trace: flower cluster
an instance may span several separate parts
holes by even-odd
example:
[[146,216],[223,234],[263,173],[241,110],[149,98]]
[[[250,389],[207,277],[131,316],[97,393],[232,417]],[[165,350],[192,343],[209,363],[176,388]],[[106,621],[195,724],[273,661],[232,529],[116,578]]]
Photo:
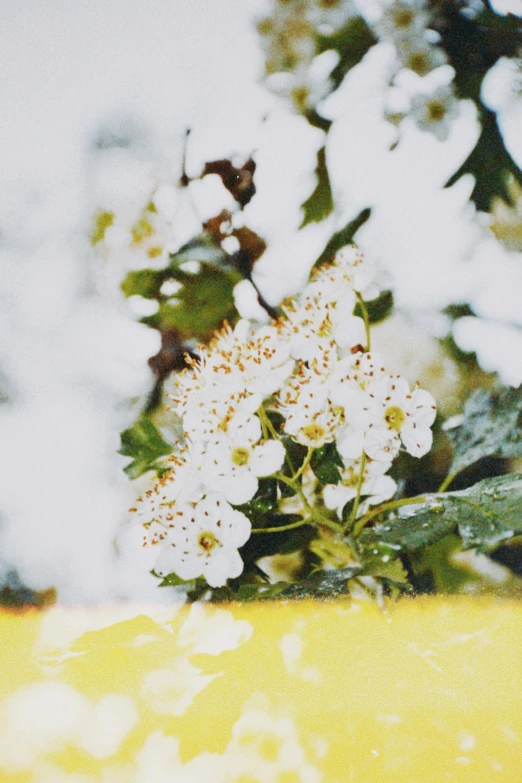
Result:
[[[208,347],[201,346],[198,360],[188,359],[189,367],[174,376],[173,409],[181,421],[184,440],[166,462],[163,474],[139,499],[137,512],[146,529],[144,543],[160,547],[156,570],[161,576],[175,572],[182,580],[203,576],[212,588],[240,575],[244,566],[237,550],[246,543],[253,529],[248,505],[257,495],[261,478],[271,477],[293,492],[293,510],[302,516],[302,522],[324,523],[343,532],[343,526],[324,514],[334,511],[342,523],[345,506],[351,503],[353,517],[364,515],[370,505],[392,498],[397,485],[387,473],[401,448],[418,458],[429,451],[432,441],[431,426],[435,417],[435,404],[431,394],[418,388],[411,391],[405,379],[387,374],[380,357],[369,350],[369,324],[364,301],[378,296],[372,270],[354,245],[340,249],[333,262],[316,270],[301,294],[283,303],[281,318],[257,329],[242,319],[233,330],[226,325]],[[338,484],[316,482],[313,471],[313,453],[332,443],[341,470]],[[307,454],[299,466],[293,465],[286,448],[294,441]],[[290,500],[278,493],[281,508]]]
[[304,113],[330,92],[332,87],[325,69],[317,56],[317,41],[319,35],[331,35],[345,25],[356,13],[351,0],[275,0],[272,14],[259,20],[258,26],[266,56],[265,71],[269,78],[268,86],[289,98],[296,111]]
[[[397,70],[405,69],[421,77],[425,77],[441,66],[447,64],[447,57],[440,44],[440,36],[430,26],[433,22],[433,18],[424,0],[394,0],[383,5],[381,18],[375,25],[375,31],[381,41],[391,42],[395,48],[397,59]],[[435,86],[422,78],[417,89],[411,98],[408,112],[420,130],[433,133],[439,140],[444,140],[448,137],[452,121],[458,110],[458,104],[453,90],[450,84]]]

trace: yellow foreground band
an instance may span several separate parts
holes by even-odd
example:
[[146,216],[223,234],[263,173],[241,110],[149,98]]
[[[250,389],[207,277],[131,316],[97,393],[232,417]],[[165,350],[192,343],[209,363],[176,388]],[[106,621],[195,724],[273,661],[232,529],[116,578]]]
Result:
[[462,599],[416,599],[402,602],[384,612],[370,604],[332,603],[267,603],[251,605],[77,609],[0,615],[0,781],[47,783],[436,783],[522,782],[522,604],[492,600]]

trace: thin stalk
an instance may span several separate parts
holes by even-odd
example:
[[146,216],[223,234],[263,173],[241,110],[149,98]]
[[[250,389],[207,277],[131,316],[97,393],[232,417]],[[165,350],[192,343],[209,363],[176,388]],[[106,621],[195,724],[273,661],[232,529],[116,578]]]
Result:
[[307,454],[301,466],[293,478],[298,480],[310,463],[314,450],[311,446],[310,448],[309,446]]
[[440,486],[438,490],[439,494],[445,491],[451,484],[457,475],[458,475],[459,471],[455,471],[453,472],[448,474]]
[[356,538],[367,524],[373,519],[386,511],[390,511],[403,506],[418,504],[425,502],[427,498],[424,496],[418,496],[413,498],[406,498],[385,503],[370,511],[361,518],[353,528],[353,536]]
[[370,321],[368,311],[365,304],[364,300],[359,292],[356,292],[356,296],[361,310],[365,327],[366,337],[366,345],[365,350],[370,352],[371,348],[370,327]]
[[345,530],[351,530],[355,523],[361,495],[362,485],[364,481],[364,475],[366,463],[366,453],[363,451],[361,458],[360,469],[357,483],[356,496],[354,500],[354,503],[350,517],[345,526]]
[[285,525],[266,528],[260,528],[252,529],[251,534],[267,533],[280,532],[300,527],[310,523],[309,519],[302,519],[290,524]]

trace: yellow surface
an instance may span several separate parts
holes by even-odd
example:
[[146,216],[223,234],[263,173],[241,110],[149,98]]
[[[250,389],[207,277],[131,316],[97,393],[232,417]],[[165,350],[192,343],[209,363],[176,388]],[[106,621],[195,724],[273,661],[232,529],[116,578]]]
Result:
[[522,604],[472,599],[404,601],[384,612],[370,604],[262,604],[245,606],[76,610],[54,609],[20,615],[0,614],[0,781],[51,783],[415,783],[522,781]]

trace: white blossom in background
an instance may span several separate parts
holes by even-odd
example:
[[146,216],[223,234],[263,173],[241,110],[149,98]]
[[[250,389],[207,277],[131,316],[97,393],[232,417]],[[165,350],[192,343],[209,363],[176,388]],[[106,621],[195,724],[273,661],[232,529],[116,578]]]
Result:
[[448,139],[453,121],[458,116],[458,103],[451,85],[442,85],[430,92],[420,92],[412,97],[411,106],[411,116],[421,131],[432,133],[440,142]]

